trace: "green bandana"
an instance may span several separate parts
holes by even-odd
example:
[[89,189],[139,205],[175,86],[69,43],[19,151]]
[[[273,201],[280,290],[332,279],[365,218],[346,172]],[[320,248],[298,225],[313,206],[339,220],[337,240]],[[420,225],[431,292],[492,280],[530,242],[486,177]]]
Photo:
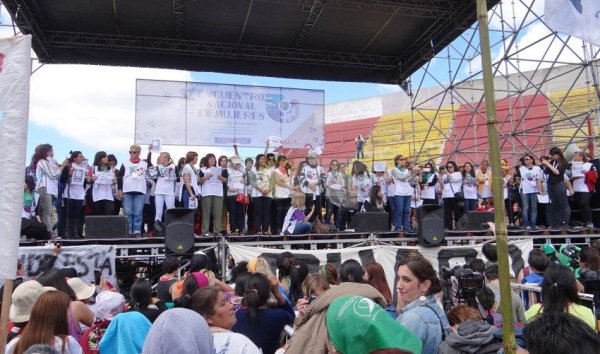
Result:
[[33,201],[33,193],[29,192],[25,192],[24,194],[23,201],[23,206],[26,208],[31,208]]
[[414,353],[421,353],[422,343],[420,339],[390,316],[383,308],[370,299],[359,296],[342,296],[332,302],[328,308],[326,316],[326,325],[329,337],[334,347],[343,354],[362,354],[381,349],[395,348]]

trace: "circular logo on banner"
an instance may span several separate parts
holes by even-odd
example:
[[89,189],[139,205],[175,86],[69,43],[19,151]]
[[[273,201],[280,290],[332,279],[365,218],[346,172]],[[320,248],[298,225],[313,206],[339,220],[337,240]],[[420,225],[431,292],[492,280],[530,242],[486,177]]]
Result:
[[265,94],[265,106],[267,113],[271,119],[277,122],[284,123],[289,123],[294,121],[298,118],[300,111],[300,101],[293,99],[285,101],[285,97],[283,95],[273,94]]

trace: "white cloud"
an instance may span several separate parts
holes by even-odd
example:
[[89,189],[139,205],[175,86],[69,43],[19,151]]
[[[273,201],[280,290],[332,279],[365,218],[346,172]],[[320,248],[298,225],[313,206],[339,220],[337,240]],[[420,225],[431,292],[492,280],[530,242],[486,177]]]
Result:
[[401,91],[401,90],[400,86],[396,85],[381,84],[377,84],[376,87],[377,92],[382,95]]
[[[514,30],[519,27],[524,19],[526,24],[536,20],[536,17],[531,12],[540,17],[544,14],[544,0],[504,0],[488,12],[489,24],[490,29],[495,30],[502,30],[502,20],[504,20],[504,30],[509,31]],[[531,11],[528,10],[530,7]]]

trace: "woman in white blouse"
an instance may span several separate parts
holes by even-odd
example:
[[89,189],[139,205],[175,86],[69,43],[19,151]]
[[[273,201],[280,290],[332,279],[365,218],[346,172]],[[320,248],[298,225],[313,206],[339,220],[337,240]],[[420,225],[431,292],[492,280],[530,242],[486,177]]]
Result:
[[445,169],[441,169],[440,174],[441,176],[440,181],[442,185],[442,196],[444,203],[444,215],[445,229],[450,230],[454,229],[453,220],[456,224],[461,216],[461,209],[458,203],[459,201],[455,196],[456,193],[460,192],[463,178],[455,162],[450,160],[446,164]]

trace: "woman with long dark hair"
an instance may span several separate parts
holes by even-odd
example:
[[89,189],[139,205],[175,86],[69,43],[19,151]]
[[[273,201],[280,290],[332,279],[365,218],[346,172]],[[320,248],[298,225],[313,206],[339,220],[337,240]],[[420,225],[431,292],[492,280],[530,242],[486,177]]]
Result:
[[152,324],[159,315],[167,309],[166,305],[161,300],[152,297],[152,291],[151,284],[146,278],[140,278],[135,281],[130,290],[129,297],[129,303],[130,307],[129,311],[136,311],[142,313]]
[[94,160],[93,169],[91,172],[92,190],[93,212],[96,215],[114,215],[114,206],[113,187],[117,182],[114,169],[110,167],[107,153],[103,151],[100,151],[96,153]]
[[309,152],[307,156],[307,164],[303,167],[301,171],[298,171],[300,178],[300,190],[306,194],[306,209],[310,210],[314,204],[315,211],[309,220],[312,222],[316,219],[322,220],[322,216],[321,212],[322,206],[321,196],[325,183],[325,174],[322,167],[318,164],[318,155],[313,152]]
[[49,232],[53,232],[53,226],[51,216],[52,211],[53,199],[58,198],[58,185],[59,179],[64,169],[68,164],[66,159],[60,166],[53,158],[54,154],[52,145],[48,144],[42,144],[37,146],[31,160],[30,168],[35,174],[35,191],[39,196],[39,205],[41,213],[41,219]]
[[293,187],[291,183],[290,172],[287,157],[280,154],[277,159],[276,167],[273,172],[272,177],[274,186],[273,201],[273,205],[275,209],[275,219],[271,222],[272,232],[274,234],[278,234],[284,231],[283,226],[286,214],[291,205],[292,194],[293,192]]
[[458,221],[462,215],[461,209],[459,205],[459,201],[456,197],[456,193],[461,192],[462,181],[463,177],[460,171],[458,171],[458,167],[454,161],[448,161],[446,164],[445,169],[440,169],[441,176],[440,181],[442,185],[442,196],[444,203],[444,215],[445,229],[450,230],[454,229],[454,223],[458,223]]
[[274,170],[267,166],[267,161],[265,155],[259,153],[256,157],[256,169],[251,170],[249,174],[250,184],[252,187],[252,198],[254,206],[253,212],[254,222],[257,232],[257,234],[269,234],[269,229],[271,221],[272,193],[273,187],[271,176]]
[[543,173],[539,166],[535,166],[535,159],[531,154],[527,154],[522,157],[521,162],[522,166],[520,166],[518,171],[520,178],[517,182],[520,182],[520,187],[522,215],[522,221],[521,226],[531,229],[531,228],[535,228],[538,220],[538,193],[543,194]]
[[77,340],[69,335],[69,324],[67,316],[67,312],[70,304],[69,297],[61,291],[53,290],[45,292],[39,296],[32,309],[29,321],[22,335],[17,337],[7,344],[6,352],[12,354],[22,354],[30,347],[36,344],[45,344],[50,346],[62,354],[77,354],[82,353],[82,349]]
[[[245,308],[240,308],[236,313],[237,323],[232,327],[233,332],[240,333],[246,336],[258,347],[262,350],[264,354],[273,354],[279,346],[279,337],[285,325],[292,325],[295,315],[292,307],[283,297],[279,291],[279,281],[274,277],[267,278],[264,274],[256,273],[248,276],[245,283],[245,293],[244,298]],[[267,308],[267,303],[269,299],[271,291],[276,298],[278,305],[276,308]]]
[[47,230],[46,226],[37,219],[36,214],[36,210],[38,206],[39,199],[39,195],[34,192],[35,186],[35,182],[33,176],[26,175],[25,177],[22,214],[21,227],[21,235],[38,240],[47,240],[51,238],[51,233]]
[[546,166],[548,173],[548,192],[551,202],[551,208],[556,225],[554,226],[567,227],[570,219],[570,208],[568,203],[567,190],[565,182],[565,172],[568,167],[568,162],[565,158],[561,149],[557,147],[554,147],[549,150],[550,160],[542,159],[542,164]]
[[238,195],[245,196],[245,182],[246,174],[241,164],[241,158],[237,155],[233,155],[231,158],[231,163],[227,170],[228,177],[226,202],[229,215],[229,223],[231,232],[237,235],[241,234],[245,228],[244,218],[245,210],[245,200],[239,203],[236,199]]
[[382,294],[388,303],[388,305],[385,309],[394,319],[398,316],[392,301],[392,293],[387,282],[386,275],[384,270],[381,264],[375,262],[369,264],[365,267],[364,280],[368,282],[376,289]]
[[421,188],[421,197],[424,205],[433,204],[438,204],[436,193],[436,186],[438,182],[438,175],[434,165],[430,162],[427,162],[424,166],[421,175],[422,179]]
[[326,204],[325,223],[330,223],[333,215],[335,225],[338,229],[342,229],[340,208],[345,194],[345,181],[344,174],[340,172],[338,160],[334,159],[330,162],[329,170],[326,176]]
[[574,201],[581,211],[583,221],[586,225],[586,227],[593,228],[592,217],[592,211],[589,204],[592,193],[589,187],[585,182],[587,174],[598,174],[593,165],[589,161],[588,155],[584,152],[580,151],[573,152],[572,171],[572,175],[571,180],[574,192]]
[[572,270],[566,266],[554,264],[547,268],[544,274],[541,293],[542,299],[542,303],[534,304],[525,312],[525,316],[528,322],[535,316],[543,312],[567,312],[576,317],[582,320],[594,329],[596,328],[595,317],[590,309],[581,305],[581,300],[578,294],[575,276]]
[[414,190],[409,181],[415,176],[407,167],[408,163],[407,159],[402,155],[397,155],[394,159],[394,167],[391,171],[395,187],[395,195],[394,199],[395,203],[394,214],[394,223],[395,231],[402,231],[406,232],[412,230],[411,219],[410,221],[411,201]]
[[70,151],[69,168],[64,168],[61,177],[61,182],[65,183],[65,189],[63,195],[66,211],[66,217],[67,225],[65,237],[74,239],[83,237],[83,204],[85,197],[85,186],[87,182],[86,176],[88,167],[85,159],[81,151]]
[[[198,170],[194,167],[198,162],[198,154],[193,151],[186,152],[185,164],[181,171],[182,181],[180,193],[180,200],[184,208],[196,209],[198,206],[198,199],[201,195],[201,187],[198,182]],[[189,205],[191,201],[192,205]]]
[[478,182],[476,178],[476,174],[473,165],[469,162],[465,162],[463,166],[463,170],[462,174],[463,178],[462,187],[464,195],[464,208],[465,212],[470,211],[477,209],[478,205]]
[[199,181],[202,186],[202,197],[201,201],[202,219],[202,234],[206,235],[209,234],[211,217],[212,215],[213,229],[213,233],[217,235],[222,232],[222,218],[223,196],[223,185],[228,181],[223,175],[223,169],[217,165],[217,161],[214,154],[210,153],[206,155],[207,166],[201,168],[202,176]]

